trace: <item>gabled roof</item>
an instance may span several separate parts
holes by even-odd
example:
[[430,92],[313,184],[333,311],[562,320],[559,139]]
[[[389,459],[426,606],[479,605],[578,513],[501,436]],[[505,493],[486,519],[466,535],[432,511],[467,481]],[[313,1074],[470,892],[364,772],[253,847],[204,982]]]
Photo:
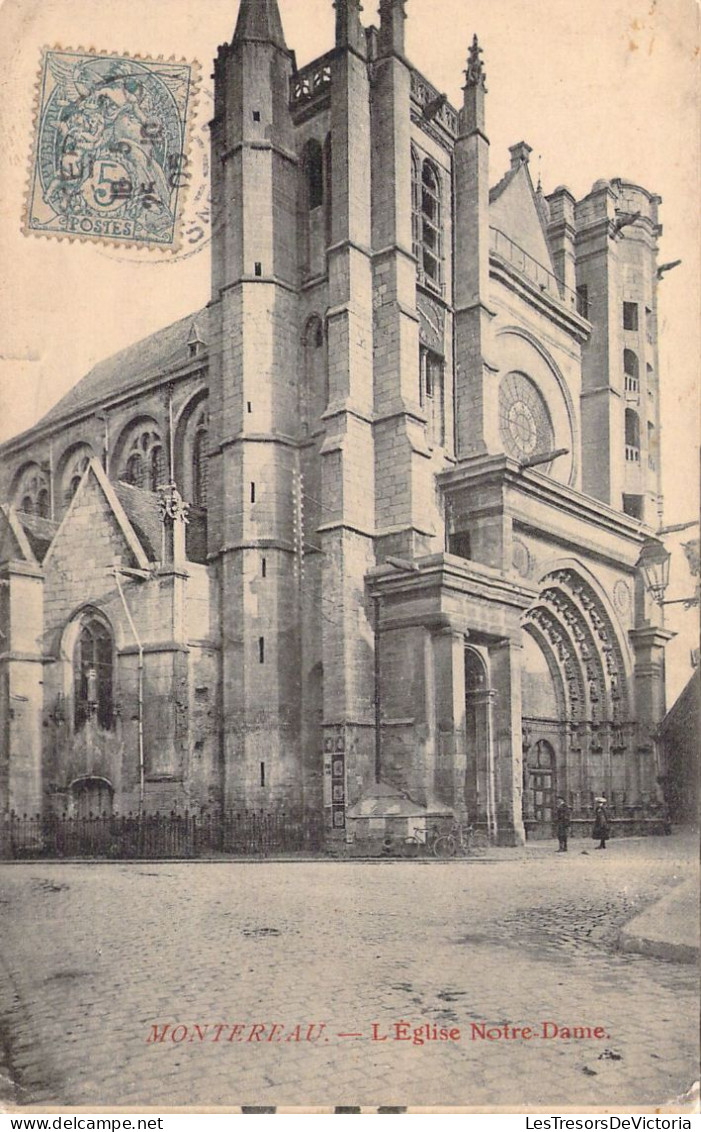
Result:
[[142,570],[147,570],[156,557],[150,544],[150,537],[145,537],[144,541],[131,522],[114,486],[108,478],[99,461],[93,456],[82,476],[81,481],[61,522],[46,556],[45,565],[49,564],[58,541],[64,530],[70,526],[74,512],[81,504],[83,496],[88,489],[89,481],[95,479],[104,496],[136,567]]
[[206,342],[209,329],[208,309],[204,308],[128,347],[96,365],[38,422],[38,427],[99,405],[118,394],[169,371],[176,369],[190,359],[188,344],[194,323],[202,340]]
[[7,503],[0,507],[0,562],[7,562],[15,560],[23,561],[34,566],[38,565],[38,558],[17,511]]
[[536,261],[554,274],[554,268],[545,230],[543,211],[539,206],[527,163],[523,163],[510,169],[502,179],[490,192],[490,225],[500,231]]

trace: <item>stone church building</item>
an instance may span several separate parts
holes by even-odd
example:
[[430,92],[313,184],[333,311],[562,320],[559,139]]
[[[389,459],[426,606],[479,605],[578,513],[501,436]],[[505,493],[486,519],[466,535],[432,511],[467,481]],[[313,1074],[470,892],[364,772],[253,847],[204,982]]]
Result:
[[620,816],[639,814],[659,800],[654,732],[664,713],[664,629],[642,577],[640,558],[660,524],[657,286],[658,196],[623,179],[598,180],[580,201],[565,187],[534,187],[526,143],[513,144],[508,164],[490,150],[485,70],[476,37],[469,49],[461,107],[456,109],[405,57],[405,0],[379,0],[379,27],[361,25],[359,0],[335,0],[335,46],[301,71],[287,45],[276,0],[242,0],[233,41],[217,51],[212,139],[212,291],[208,306],[94,367],[36,426],[0,447],[0,811],[63,813],[243,809],[322,814],[331,833],[377,828],[388,814],[468,818],[504,845],[549,831],[557,794],[584,818],[601,792]]

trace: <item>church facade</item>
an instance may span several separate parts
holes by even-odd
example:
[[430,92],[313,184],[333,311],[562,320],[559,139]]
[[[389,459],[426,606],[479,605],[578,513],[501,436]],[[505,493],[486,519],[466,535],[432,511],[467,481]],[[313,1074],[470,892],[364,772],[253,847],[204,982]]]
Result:
[[531,179],[528,145],[514,144],[502,179],[491,181],[485,70],[476,37],[469,50],[461,108],[455,109],[404,55],[405,0],[380,0],[379,27],[362,27],[358,0],[336,0],[335,46],[301,71],[287,45],[276,0],[242,0],[233,41],[218,49],[212,125],[212,291],[208,306],[97,366],[33,428],[0,447],[0,811],[66,813],[241,809],[323,814],[331,837],[379,827],[389,814],[448,815],[475,823],[502,845],[550,830],[557,795],[583,818],[601,793],[620,817],[648,810],[659,798],[654,732],[664,713],[664,629],[641,576],[640,556],[661,523],[657,309],[658,196],[623,179],[597,181],[581,201],[562,185],[548,194]]

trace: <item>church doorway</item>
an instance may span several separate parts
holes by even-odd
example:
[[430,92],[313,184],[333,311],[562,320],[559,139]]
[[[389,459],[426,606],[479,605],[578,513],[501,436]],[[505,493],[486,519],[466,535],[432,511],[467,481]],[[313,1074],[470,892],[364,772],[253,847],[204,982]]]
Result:
[[111,815],[113,811],[113,788],[106,778],[86,776],[78,779],[73,782],[70,789],[73,816],[78,819],[84,819],[106,815]]
[[544,824],[552,821],[554,810],[555,768],[555,756],[554,749],[548,741],[540,739],[529,750],[526,763],[526,786],[524,800],[524,819]]

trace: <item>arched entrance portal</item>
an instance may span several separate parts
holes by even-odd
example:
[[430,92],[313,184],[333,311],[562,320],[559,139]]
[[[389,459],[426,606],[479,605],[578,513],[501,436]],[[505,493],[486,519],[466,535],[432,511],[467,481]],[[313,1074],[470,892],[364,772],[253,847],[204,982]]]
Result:
[[552,837],[552,821],[556,794],[566,794],[564,757],[567,741],[563,694],[558,674],[541,646],[536,629],[530,627],[524,634],[522,665],[523,791],[522,812],[527,834],[531,837]]
[[104,814],[111,815],[113,811],[113,787],[107,779],[100,777],[85,776],[75,780],[71,785],[70,790],[73,816],[80,819],[99,816]]

